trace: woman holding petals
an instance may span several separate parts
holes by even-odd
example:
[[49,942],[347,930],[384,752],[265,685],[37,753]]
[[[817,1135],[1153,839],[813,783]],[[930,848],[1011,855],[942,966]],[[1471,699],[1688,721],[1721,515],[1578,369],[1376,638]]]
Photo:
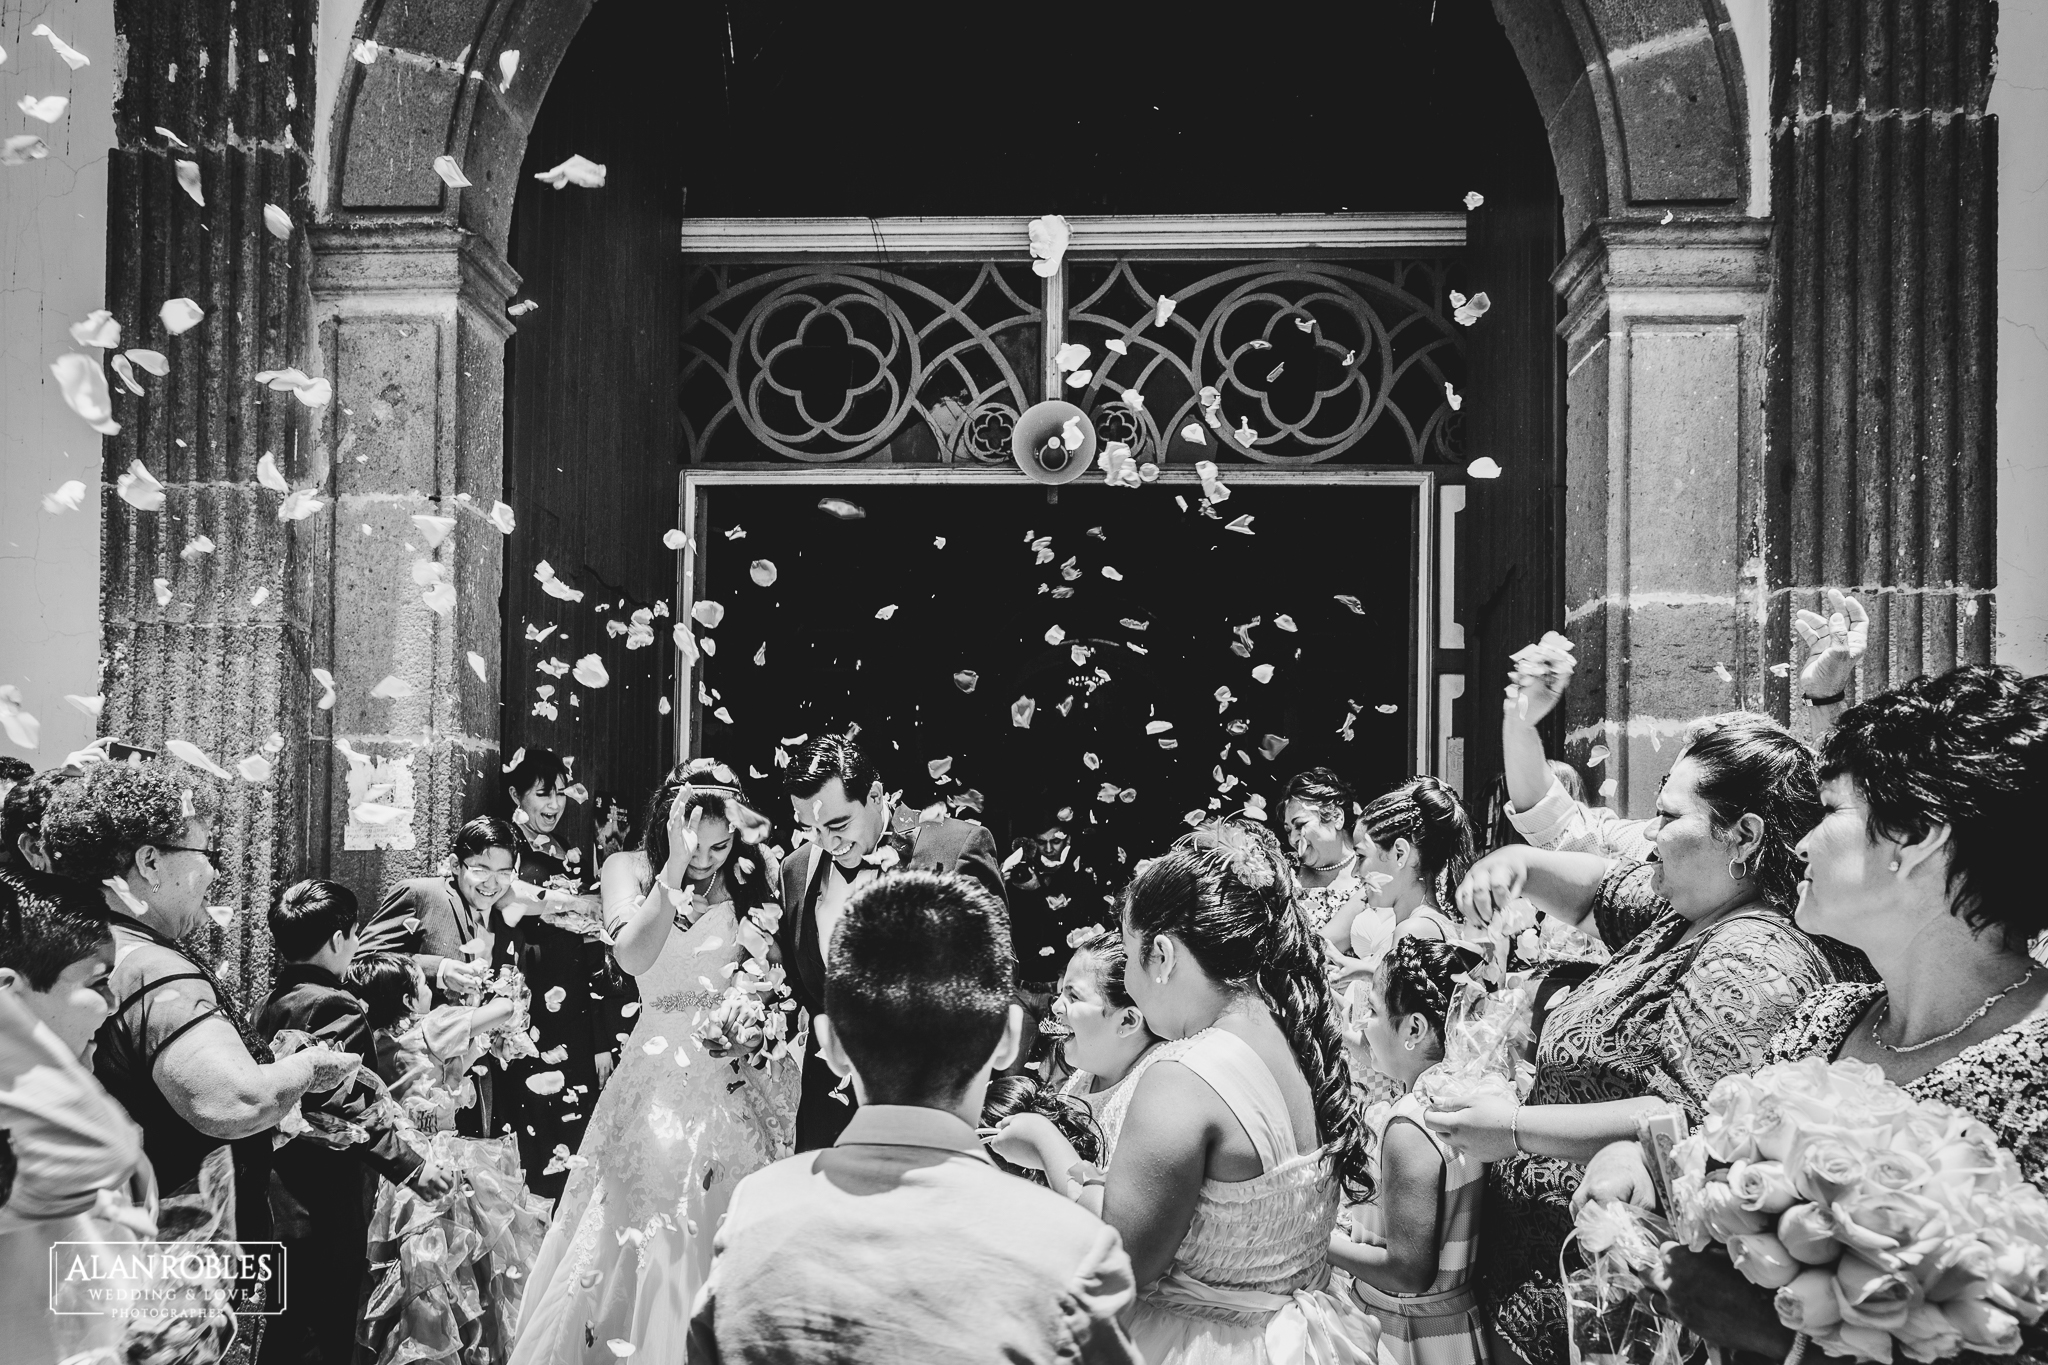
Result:
[[1227,822],[1189,834],[1132,880],[1123,909],[1126,984],[1148,1023],[1166,1041],[1138,1083],[1104,1185],[1082,1168],[1072,1147],[1041,1115],[1015,1115],[990,1143],[1007,1160],[1047,1171],[1050,1187],[1099,1207],[1128,1249],[1140,1288],[1129,1322],[1130,1338],[1152,1365],[1373,1365],[1378,1325],[1332,1288],[1328,1248],[1343,1190],[1369,1191],[1370,1138],[1355,1100],[1317,940],[1294,901],[1290,869],[1277,840],[1265,829]]
[[1818,786],[1812,755],[1791,735],[1766,717],[1737,713],[1696,722],[1658,796],[1648,863],[1614,863],[1589,855],[1510,846],[1476,863],[1457,896],[1472,915],[1484,917],[1523,894],[1566,923],[1594,925],[1614,955],[1551,1009],[1538,1042],[1534,1085],[1526,1104],[1495,1096],[1430,1110],[1426,1121],[1453,1146],[1490,1165],[1479,1258],[1481,1290],[1498,1337],[1531,1365],[1557,1365],[1566,1358],[1563,1298],[1557,1280],[1560,1249],[1573,1224],[1569,1203],[1587,1161],[1609,1143],[1633,1136],[1642,1116],[1678,1104],[1697,1120],[1716,1080],[1760,1065],[1769,1040],[1810,994],[1837,976],[1829,955],[1790,922],[1798,870],[1790,848],[1819,815]]
[[768,1006],[749,1027],[736,1017],[748,1006],[727,983],[754,979],[771,991],[782,971],[773,958],[775,872],[757,846],[769,827],[748,805],[733,772],[713,759],[695,759],[673,768],[650,802],[641,850],[613,855],[602,870],[605,917],[620,965],[638,978],[643,1005],[623,1058],[594,1110],[581,1153],[560,1158],[573,1170],[531,1279],[511,1360],[516,1365],[615,1362],[611,1342],[630,1343],[644,1360],[683,1360],[692,1302],[709,1269],[713,1235],[737,1181],[791,1151],[800,1067],[786,1057],[770,1061],[785,1015]]
[[[1852,1059],[1874,1065],[1917,1099],[1943,1101],[1983,1122],[2036,1188],[2048,1189],[2048,976],[2028,954],[2028,945],[2048,928],[2048,911],[2035,880],[2035,842],[2048,818],[2048,677],[2025,678],[2008,667],[1968,666],[1879,695],[1846,711],[1822,747],[1821,818],[1797,845],[1806,867],[1796,916],[1803,929],[1840,938],[1867,953],[1880,984],[1838,984],[1812,994],[1772,1044],[1767,1060]],[[1796,1281],[1772,1296],[1738,1275],[1724,1258],[1677,1251],[1668,1266],[1670,1307],[1709,1341],[1782,1360],[1803,1320],[1822,1328],[1847,1309],[1803,1296]],[[1988,1301],[1945,1306],[1933,1285],[1912,1287],[1912,1303],[1941,1311],[1903,1314],[1900,1326],[1876,1322],[1928,1360],[1976,1351],[2048,1360],[2048,1335]],[[1644,1201],[1646,1190],[1640,1150],[1631,1142],[1603,1151],[1587,1173],[1586,1196]]]

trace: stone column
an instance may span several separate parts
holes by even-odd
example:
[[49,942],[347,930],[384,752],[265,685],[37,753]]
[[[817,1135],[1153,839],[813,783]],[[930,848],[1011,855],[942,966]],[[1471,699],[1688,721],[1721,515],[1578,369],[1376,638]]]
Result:
[[1684,726],[1696,716],[1759,703],[1769,661],[1761,657],[1762,570],[1757,526],[1764,410],[1763,360],[1768,280],[1768,223],[1739,219],[1665,224],[1609,221],[1593,225],[1553,278],[1567,302],[1567,444],[1566,627],[1582,663],[1566,703],[1569,756],[1584,763],[1594,743],[1612,754],[1592,775],[1617,783],[1610,805],[1630,816],[1647,816]]
[[[503,349],[512,329],[503,309],[519,280],[494,246],[440,220],[355,221],[315,230],[312,292],[319,361],[335,392],[314,453],[336,497],[332,515],[312,526],[307,587],[316,665],[332,670],[337,696],[311,779],[324,801],[312,839],[331,875],[373,898],[399,878],[429,873],[445,854],[461,821],[480,812],[498,777],[501,534],[488,517],[502,490]],[[351,824],[350,807],[364,800],[405,806],[405,779],[411,780],[410,813],[382,825]],[[452,517],[454,527],[436,549],[414,516]],[[441,613],[426,603],[436,572],[454,589],[454,606]],[[351,792],[351,767],[368,763],[355,784],[398,782],[396,789]],[[373,696],[387,678],[399,680],[401,696]]]

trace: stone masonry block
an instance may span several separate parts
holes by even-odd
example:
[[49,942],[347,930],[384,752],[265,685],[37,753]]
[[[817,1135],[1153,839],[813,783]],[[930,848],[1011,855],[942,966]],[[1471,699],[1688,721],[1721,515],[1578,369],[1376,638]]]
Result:
[[1741,340],[1733,325],[1637,325],[1629,331],[1630,449],[1628,500],[1628,590],[1633,596],[1651,592],[1732,594],[1738,589],[1741,554],[1738,477],[1741,428]]
[[334,327],[336,413],[335,488],[340,493],[426,491],[436,488],[438,465],[436,442],[441,426],[443,329],[450,325],[448,318],[344,318]]
[[438,69],[391,58],[355,68],[362,86],[351,101],[342,172],[341,203],[348,210],[439,210],[450,193],[431,166],[435,158],[446,151],[457,103],[466,81],[454,69]]

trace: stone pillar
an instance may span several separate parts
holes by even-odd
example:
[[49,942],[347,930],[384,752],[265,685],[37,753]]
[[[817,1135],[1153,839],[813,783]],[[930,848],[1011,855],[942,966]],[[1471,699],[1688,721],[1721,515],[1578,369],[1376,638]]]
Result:
[[1664,223],[1595,223],[1553,276],[1567,303],[1567,454],[1566,620],[1582,664],[1566,704],[1568,756],[1583,763],[1596,742],[1612,754],[1592,776],[1618,784],[1610,803],[1629,816],[1647,816],[1685,724],[1699,715],[1760,703],[1769,661],[1761,655],[1761,564],[1757,525],[1764,410],[1763,360],[1768,280],[1768,224],[1742,219]]
[[[306,555],[318,565],[306,574],[316,665],[333,671],[338,694],[312,774],[312,788],[325,796],[312,839],[330,874],[371,898],[401,877],[426,874],[442,860],[461,821],[480,812],[498,780],[501,533],[488,516],[502,489],[503,349],[512,329],[503,309],[519,278],[485,240],[438,220],[347,221],[315,230],[312,292],[319,361],[336,394],[314,452],[336,497],[332,515],[315,524]],[[374,849],[350,833],[351,766],[360,761],[378,766],[356,782],[411,778],[411,816],[353,832],[376,835]],[[455,590],[454,606],[443,614],[424,602],[438,570]],[[453,517],[454,528],[436,550],[414,516]],[[397,679],[408,695],[373,696],[387,678]],[[399,790],[367,793],[382,805],[404,796]]]
[[[230,771],[281,734],[269,778],[218,783],[224,800],[216,832],[225,870],[208,898],[237,912],[224,929],[207,928],[203,946],[246,1005],[258,1004],[270,985],[270,950],[265,913],[275,890],[301,874],[304,855],[307,625],[289,588],[300,566],[275,493],[259,485],[256,468],[267,453],[298,487],[312,482],[302,458],[310,415],[291,395],[255,385],[256,372],[303,364],[304,235],[295,229],[280,238],[265,227],[266,204],[304,221],[310,119],[296,92],[312,89],[311,5],[290,0],[242,6],[210,0],[169,7],[122,0],[114,9],[122,53],[90,53],[120,70],[115,149],[110,153],[107,307],[122,325],[121,345],[164,353],[168,376],[139,372],[140,397],[109,375],[120,432],[103,442],[101,605],[104,619],[101,732],[153,747],[184,739]],[[162,510],[142,512],[116,496],[117,479],[138,459],[165,488]],[[197,325],[173,336],[160,318],[164,303],[192,299],[204,313]]]

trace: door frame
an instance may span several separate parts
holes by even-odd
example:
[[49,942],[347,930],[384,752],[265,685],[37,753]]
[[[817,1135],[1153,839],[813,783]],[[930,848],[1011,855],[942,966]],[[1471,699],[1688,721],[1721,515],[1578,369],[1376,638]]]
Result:
[[[1394,487],[1415,489],[1409,524],[1408,580],[1413,589],[1408,675],[1409,746],[1416,774],[1437,774],[1448,708],[1439,704],[1436,670],[1440,625],[1439,602],[1449,600],[1450,584],[1442,582],[1437,548],[1442,482],[1436,467],[1312,467],[1295,469],[1233,465],[1226,474],[1231,485],[1283,487]],[[677,556],[676,624],[687,623],[704,583],[697,547],[708,543],[708,494],[721,487],[768,486],[812,486],[827,494],[855,487],[956,486],[1013,486],[1025,489],[1042,488],[1017,470],[947,466],[828,465],[684,466],[679,475],[678,525],[688,538]],[[698,756],[693,752],[701,727],[701,708],[695,696],[695,666],[678,651],[671,705],[675,715],[676,760]],[[1192,470],[1166,466],[1161,468],[1157,484],[1198,489],[1201,482]]]

